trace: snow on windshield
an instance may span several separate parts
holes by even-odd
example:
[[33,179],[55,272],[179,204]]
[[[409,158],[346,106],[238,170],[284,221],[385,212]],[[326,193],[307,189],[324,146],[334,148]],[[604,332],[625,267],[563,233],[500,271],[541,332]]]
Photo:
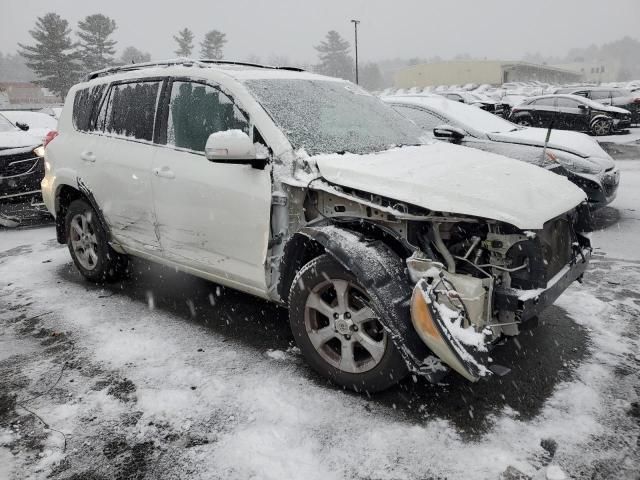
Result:
[[404,145],[413,145],[421,143],[422,132],[411,122],[375,97],[355,85],[346,82],[326,81],[320,80],[261,79],[248,80],[244,83],[286,135],[295,149],[303,147],[309,154],[348,152],[361,154],[384,150],[393,146]]
[[445,99],[427,98],[423,98],[419,100],[418,104],[422,104],[435,112],[452,120],[464,128],[485,133],[502,133],[512,131],[518,127],[516,125],[493,114],[474,106],[452,101]]

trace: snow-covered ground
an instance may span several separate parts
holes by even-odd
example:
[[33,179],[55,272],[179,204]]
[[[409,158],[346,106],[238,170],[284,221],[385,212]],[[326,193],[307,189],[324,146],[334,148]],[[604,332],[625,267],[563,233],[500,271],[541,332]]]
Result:
[[605,142],[609,142],[621,144],[632,143],[636,143],[640,142],[640,127],[633,127],[629,129],[629,133],[618,134],[605,136],[597,137],[598,142],[602,143]]
[[510,345],[512,373],[474,386],[454,377],[434,387],[411,379],[392,391],[371,397],[348,393],[331,386],[310,372],[290,342],[285,312],[259,300],[159,267],[138,263],[134,279],[102,289],[83,282],[71,264],[67,249],[56,244],[53,226],[0,232],[0,479],[144,479],[423,479],[427,478],[472,479],[517,478],[514,468],[530,477],[556,467],[575,479],[636,479],[640,468],[639,342],[640,288],[640,160],[618,162],[623,171],[619,197],[599,218],[603,230],[594,233],[593,242],[598,249],[584,285],[574,284],[541,320],[539,329]]

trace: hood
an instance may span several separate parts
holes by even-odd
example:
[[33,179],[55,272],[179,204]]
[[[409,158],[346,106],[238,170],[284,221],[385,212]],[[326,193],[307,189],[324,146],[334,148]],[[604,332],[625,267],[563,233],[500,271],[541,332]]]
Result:
[[22,131],[12,131],[8,132],[0,132],[0,151],[8,149],[27,147],[33,146],[34,148],[42,144],[42,140]]
[[621,114],[630,114],[629,110],[628,110],[618,107],[606,105],[601,106],[605,108],[598,108],[598,110]]
[[545,222],[573,208],[586,198],[584,192],[563,177],[529,164],[486,152],[441,142],[436,142],[428,145],[398,148],[366,155],[346,154],[330,154],[313,157],[323,177],[329,182],[401,201],[434,211],[481,217],[505,222],[522,229],[542,229]]
[[[609,156],[601,147],[595,139],[583,133],[563,130],[552,130],[549,142],[548,147],[557,150],[565,151],[583,157],[609,158]],[[489,133],[488,135],[491,140],[499,142],[539,146],[543,148],[548,130],[543,128],[522,128],[511,132],[497,133]]]

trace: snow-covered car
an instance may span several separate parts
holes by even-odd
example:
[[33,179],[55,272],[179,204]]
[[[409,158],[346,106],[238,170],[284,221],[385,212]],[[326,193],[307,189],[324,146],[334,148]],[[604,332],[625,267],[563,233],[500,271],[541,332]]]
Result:
[[383,101],[390,104],[403,115],[412,120],[430,136],[465,146],[503,155],[540,166],[567,177],[587,194],[591,208],[596,209],[607,205],[615,199],[620,179],[620,172],[612,158],[604,151],[596,140],[583,133],[558,130],[552,130],[547,143],[547,129],[520,126],[473,107],[436,96],[383,96]]
[[0,113],[15,125],[26,131],[28,131],[31,136],[39,138],[43,140],[49,132],[57,129],[58,120],[54,117],[45,113],[29,111],[8,110],[0,112]]
[[424,144],[421,130],[374,96],[350,82],[293,69],[251,66],[228,62],[177,60],[114,68],[94,73],[70,90],[59,124],[59,134],[46,145],[46,175],[42,183],[45,203],[56,218],[57,241],[67,244],[75,265],[88,280],[102,283],[126,274],[128,255],[145,258],[287,306],[294,339],[311,367],[339,385],[361,391],[378,391],[393,385],[411,372],[436,381],[451,368],[472,381],[503,371],[488,360],[488,350],[505,336],[514,336],[533,324],[539,313],[585,272],[590,254],[589,240],[584,236],[585,194],[565,178],[522,162],[442,142]]
[[42,210],[42,201],[40,191],[40,184],[44,174],[44,168],[42,159],[44,152],[41,139],[36,138],[17,127],[0,113],[0,226],[11,227],[19,225],[21,221],[39,214]]
[[442,93],[441,95],[449,100],[474,106],[497,115],[503,115],[503,108],[502,104],[485,95],[461,91],[457,91],[451,92]]

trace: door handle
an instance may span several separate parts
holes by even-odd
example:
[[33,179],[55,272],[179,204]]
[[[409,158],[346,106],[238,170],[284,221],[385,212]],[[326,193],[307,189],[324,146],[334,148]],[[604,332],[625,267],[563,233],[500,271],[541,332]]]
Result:
[[96,156],[90,151],[83,151],[80,156],[82,160],[88,162],[92,162],[92,163],[96,161]]
[[153,171],[154,175],[158,176],[159,177],[170,179],[175,179],[175,174],[169,167],[165,166],[164,167],[158,168],[154,168]]

